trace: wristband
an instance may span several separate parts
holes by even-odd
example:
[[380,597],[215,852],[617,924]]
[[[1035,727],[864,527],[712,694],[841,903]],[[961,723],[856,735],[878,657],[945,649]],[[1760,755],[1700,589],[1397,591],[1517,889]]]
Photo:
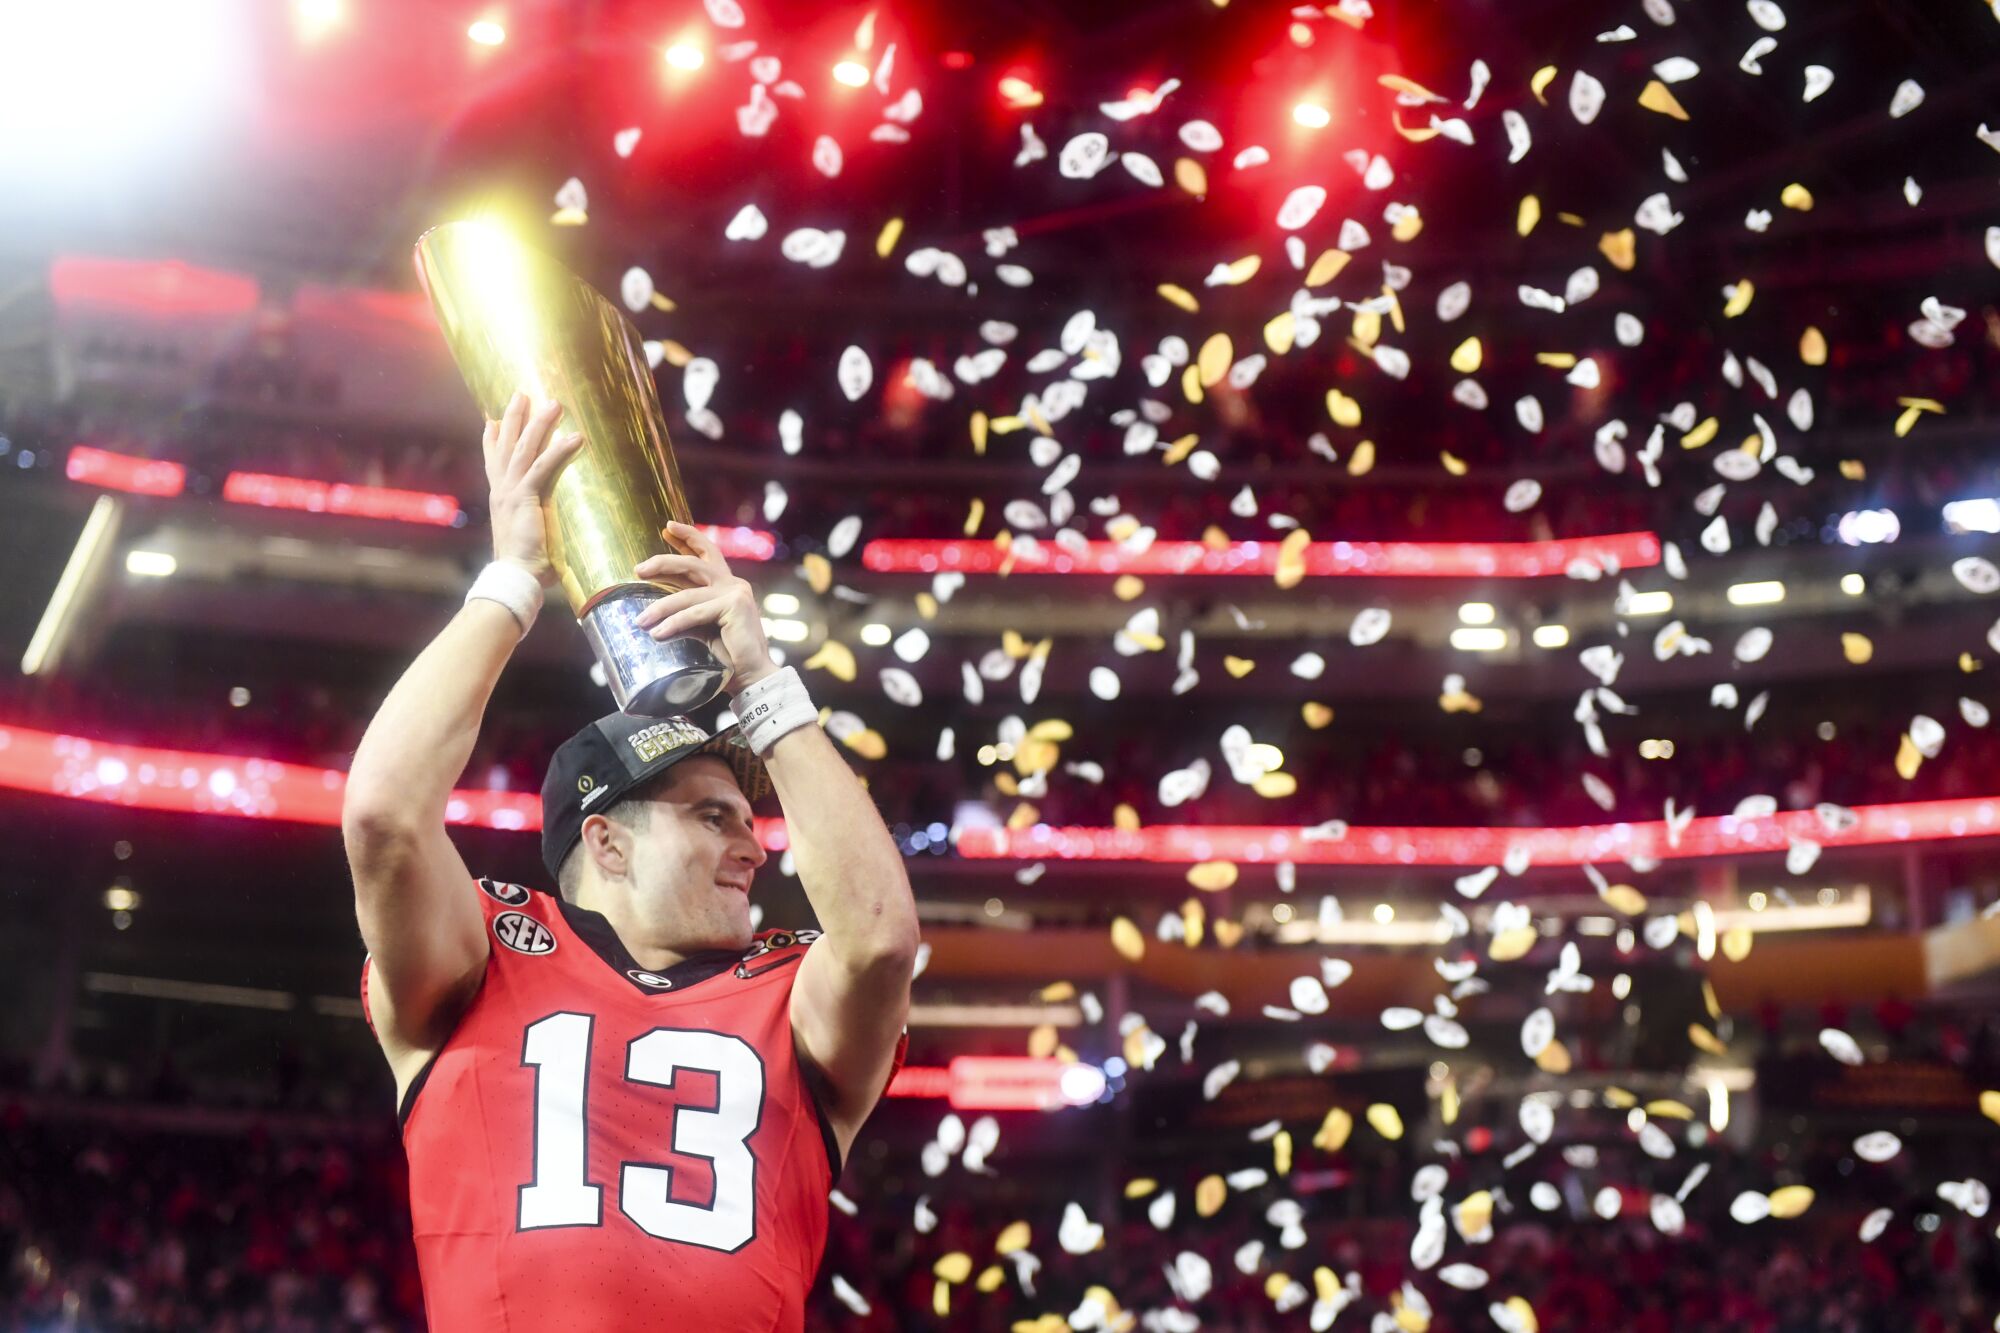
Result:
[[818,714],[795,668],[787,666],[774,674],[740,690],[732,706],[743,735],[756,755],[764,757],[782,736],[800,728],[817,723]]
[[467,603],[475,599],[489,600],[500,604],[510,612],[519,624],[524,635],[531,629],[543,601],[543,591],[538,580],[520,566],[502,561],[496,561],[485,565],[464,596]]

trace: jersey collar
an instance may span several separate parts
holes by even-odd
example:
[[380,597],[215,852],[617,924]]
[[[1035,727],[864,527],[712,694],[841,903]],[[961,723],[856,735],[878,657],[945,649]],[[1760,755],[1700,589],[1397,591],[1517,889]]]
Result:
[[741,960],[741,954],[728,950],[706,950],[691,954],[662,972],[643,969],[632,957],[606,916],[598,912],[582,908],[557,896],[556,901],[564,919],[574,933],[611,969],[636,991],[651,995],[676,994],[731,968]]

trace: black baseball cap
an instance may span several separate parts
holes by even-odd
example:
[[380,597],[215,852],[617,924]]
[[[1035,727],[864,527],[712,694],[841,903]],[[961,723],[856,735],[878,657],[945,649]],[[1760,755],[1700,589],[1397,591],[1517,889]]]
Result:
[[586,816],[604,809],[685,759],[708,754],[727,761],[747,799],[754,802],[770,790],[769,776],[738,727],[733,725],[713,735],[689,717],[649,718],[614,712],[582,728],[555,751],[542,786],[542,857],[551,877],[558,876],[561,863],[579,840]]

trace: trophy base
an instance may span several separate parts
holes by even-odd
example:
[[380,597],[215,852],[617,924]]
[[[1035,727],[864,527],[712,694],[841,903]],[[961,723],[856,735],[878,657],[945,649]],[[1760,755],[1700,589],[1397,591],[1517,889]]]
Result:
[[664,641],[655,640],[645,628],[636,624],[637,615],[661,594],[656,592],[612,595],[585,614],[579,621],[593,652],[602,667],[619,708],[630,716],[667,717],[688,714],[713,700],[722,689],[730,671],[707,639],[691,635]]

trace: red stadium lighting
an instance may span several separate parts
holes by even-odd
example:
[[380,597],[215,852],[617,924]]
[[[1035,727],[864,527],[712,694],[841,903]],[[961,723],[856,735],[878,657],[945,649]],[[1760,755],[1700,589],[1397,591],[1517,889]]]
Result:
[[895,1097],[947,1098],[954,1109],[980,1111],[1003,1110],[1049,1110],[1095,1102],[1104,1089],[1104,1074],[1093,1066],[1044,1058],[959,1056],[945,1068],[905,1065],[891,1082],[884,1095]]
[[700,47],[685,41],[679,41],[668,47],[664,53],[665,62],[676,69],[686,71],[693,71],[702,67],[706,58]]
[[135,458],[88,446],[75,446],[69,452],[66,462],[66,475],[70,480],[107,489],[150,496],[171,497],[182,493],[185,483],[185,467],[169,461]]
[[1293,120],[1302,127],[1315,130],[1326,128],[1331,122],[1331,114],[1325,107],[1313,102],[1299,102],[1293,109]]
[[866,86],[870,78],[870,72],[864,64],[852,59],[841,60],[834,67],[832,73],[835,80],[848,87],[859,88]]
[[[1137,553],[1110,541],[1089,541],[1074,549],[1049,542],[1004,547],[987,540],[877,539],[864,547],[863,564],[880,573],[1028,574],[1201,576],[1222,575],[1272,576],[1278,567],[1279,541],[1232,542],[1220,550],[1195,541],[1157,542]],[[1301,552],[1307,576],[1518,578],[1563,576],[1578,561],[1597,567],[1645,568],[1660,562],[1660,542],[1650,531],[1533,542],[1314,542]]]
[[297,25],[301,38],[307,41],[318,40],[343,22],[346,16],[343,0],[295,0],[294,9]]
[[471,24],[467,31],[468,38],[477,45],[488,47],[497,47],[506,41],[506,31],[499,22],[488,19],[482,19]]
[[973,57],[969,52],[958,50],[944,52],[941,58],[941,63],[947,68],[955,70],[962,70],[970,67],[973,62]]
[[451,495],[233,471],[225,479],[222,498],[233,503],[441,526],[455,526],[460,511],[457,500]]

